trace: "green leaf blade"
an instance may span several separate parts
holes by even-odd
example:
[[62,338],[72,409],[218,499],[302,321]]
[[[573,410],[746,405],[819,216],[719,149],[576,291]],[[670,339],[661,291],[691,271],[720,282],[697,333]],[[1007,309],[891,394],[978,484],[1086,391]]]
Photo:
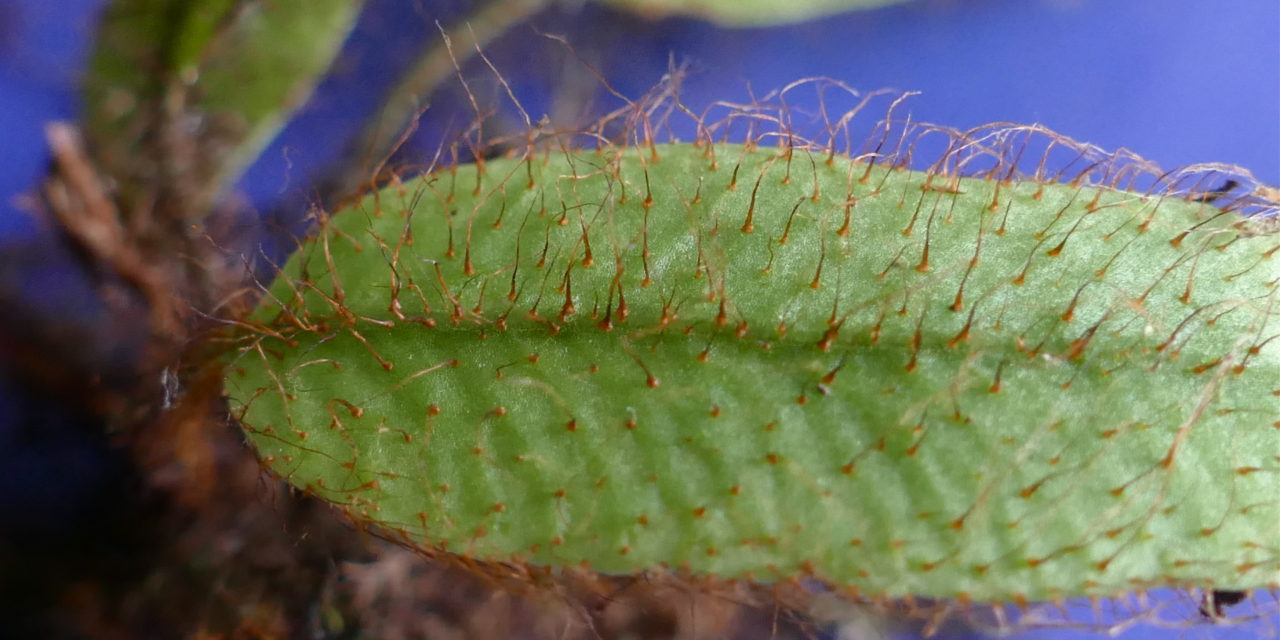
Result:
[[227,380],[229,392],[263,458],[282,476],[413,542],[479,558],[633,572],[664,566],[720,576],[775,580],[806,574],[872,594],[945,596],[992,600],[1097,595],[1172,583],[1237,587],[1262,586],[1275,576],[1276,505],[1263,499],[1277,484],[1277,351],[1275,235],[1253,235],[1211,205],[1065,185],[941,179],[809,156],[718,146],[718,170],[693,146],[665,146],[656,164],[631,151],[495,162],[431,174],[339,214],[289,264],[256,317],[293,342],[258,336]]

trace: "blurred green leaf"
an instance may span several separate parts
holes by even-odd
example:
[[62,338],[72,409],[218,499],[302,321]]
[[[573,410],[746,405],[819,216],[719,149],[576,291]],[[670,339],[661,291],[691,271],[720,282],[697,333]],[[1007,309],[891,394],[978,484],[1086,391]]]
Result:
[[726,26],[735,27],[766,26],[812,19],[848,10],[876,8],[905,1],[901,0],[669,0],[601,0],[608,4],[628,9],[655,19],[673,15],[684,15],[697,17]]
[[336,55],[359,10],[363,0],[120,0],[109,7],[102,21],[86,87],[85,124],[94,160],[116,180],[126,217],[134,204],[167,192],[190,204],[185,214],[201,216],[214,196],[237,178],[307,97]]

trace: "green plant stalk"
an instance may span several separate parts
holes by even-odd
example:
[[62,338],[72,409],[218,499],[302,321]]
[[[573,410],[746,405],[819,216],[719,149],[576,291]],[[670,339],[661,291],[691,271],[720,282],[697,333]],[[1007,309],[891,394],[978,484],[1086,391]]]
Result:
[[1274,232],[1205,201],[1074,184],[967,178],[891,169],[817,151],[661,144],[655,148],[549,153],[446,168],[380,191],[327,220],[284,267],[256,313],[226,382],[231,402],[265,463],[286,479],[411,545],[486,560],[634,572],[666,567],[712,576],[770,581],[806,576],[875,596],[927,596],[996,601],[1116,594],[1155,586],[1275,587],[1280,566],[1280,440],[1279,239]]
[[490,0],[480,4],[449,32],[441,31],[441,39],[427,48],[382,99],[376,118],[366,124],[359,138],[350,151],[343,171],[338,172],[336,192],[345,193],[357,190],[366,175],[393,153],[405,130],[413,124],[414,118],[427,108],[427,101],[437,87],[458,73],[459,63],[468,59],[490,41],[506,32],[513,26],[541,10],[548,4],[548,0]]

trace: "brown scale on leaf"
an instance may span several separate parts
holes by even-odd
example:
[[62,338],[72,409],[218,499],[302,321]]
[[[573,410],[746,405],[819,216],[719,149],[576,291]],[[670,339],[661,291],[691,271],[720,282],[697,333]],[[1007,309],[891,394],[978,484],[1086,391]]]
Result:
[[809,284],[809,288],[813,290],[818,290],[821,285],[821,279],[826,257],[826,243],[825,234],[820,235],[818,263],[813,277]]
[[984,226],[980,224],[975,245],[974,253],[967,265],[966,270],[962,278],[952,303],[949,308],[954,312],[959,312],[963,310],[964,306],[964,288],[968,281],[973,271],[979,265],[979,255],[981,251],[983,239],[985,232]]

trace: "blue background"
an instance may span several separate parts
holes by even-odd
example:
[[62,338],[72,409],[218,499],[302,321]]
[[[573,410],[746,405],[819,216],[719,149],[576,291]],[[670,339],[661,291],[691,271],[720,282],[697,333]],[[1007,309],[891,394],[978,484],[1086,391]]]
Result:
[[[1273,0],[925,0],[775,29],[725,30],[694,20],[646,21],[593,6],[547,10],[485,47],[534,118],[557,111],[566,92],[586,90],[598,110],[611,101],[543,32],[561,34],[624,95],[639,96],[662,78],[670,59],[690,64],[683,100],[696,110],[714,100],[744,101],[806,76],[829,76],[863,90],[890,88],[924,92],[905,104],[912,118],[963,129],[994,121],[1044,124],[1064,134],[1109,149],[1124,146],[1166,168],[1205,161],[1243,165],[1264,183],[1280,185],[1280,3]],[[77,117],[77,87],[91,41],[100,0],[0,0],[0,255],[36,254],[49,238],[39,223],[23,211],[20,195],[34,187],[49,161],[42,134],[45,121]],[[249,212],[294,220],[316,193],[311,181],[340,154],[354,128],[377,107],[379,93],[422,47],[439,42],[433,18],[448,24],[466,13],[467,3],[371,1],[338,66],[301,114],[248,172],[239,186]],[[72,420],[55,400],[16,396],[0,362],[0,530],[56,531],[91,521],[95,497],[119,465],[99,440],[59,426]],[[57,252],[49,259],[0,261],[0,279],[29,289],[33,316],[89,314],[84,285],[60,265]],[[454,87],[436,95],[405,157],[429,158],[439,140],[472,117]],[[1186,630],[1135,629],[1126,638],[1251,638],[1280,624],[1275,615],[1259,624],[1228,628],[1199,626]],[[1091,637],[1082,631],[1029,632],[1026,637]],[[29,438],[33,425],[40,425],[42,438]],[[1194,617],[1195,603],[1186,603],[1186,616]]]

